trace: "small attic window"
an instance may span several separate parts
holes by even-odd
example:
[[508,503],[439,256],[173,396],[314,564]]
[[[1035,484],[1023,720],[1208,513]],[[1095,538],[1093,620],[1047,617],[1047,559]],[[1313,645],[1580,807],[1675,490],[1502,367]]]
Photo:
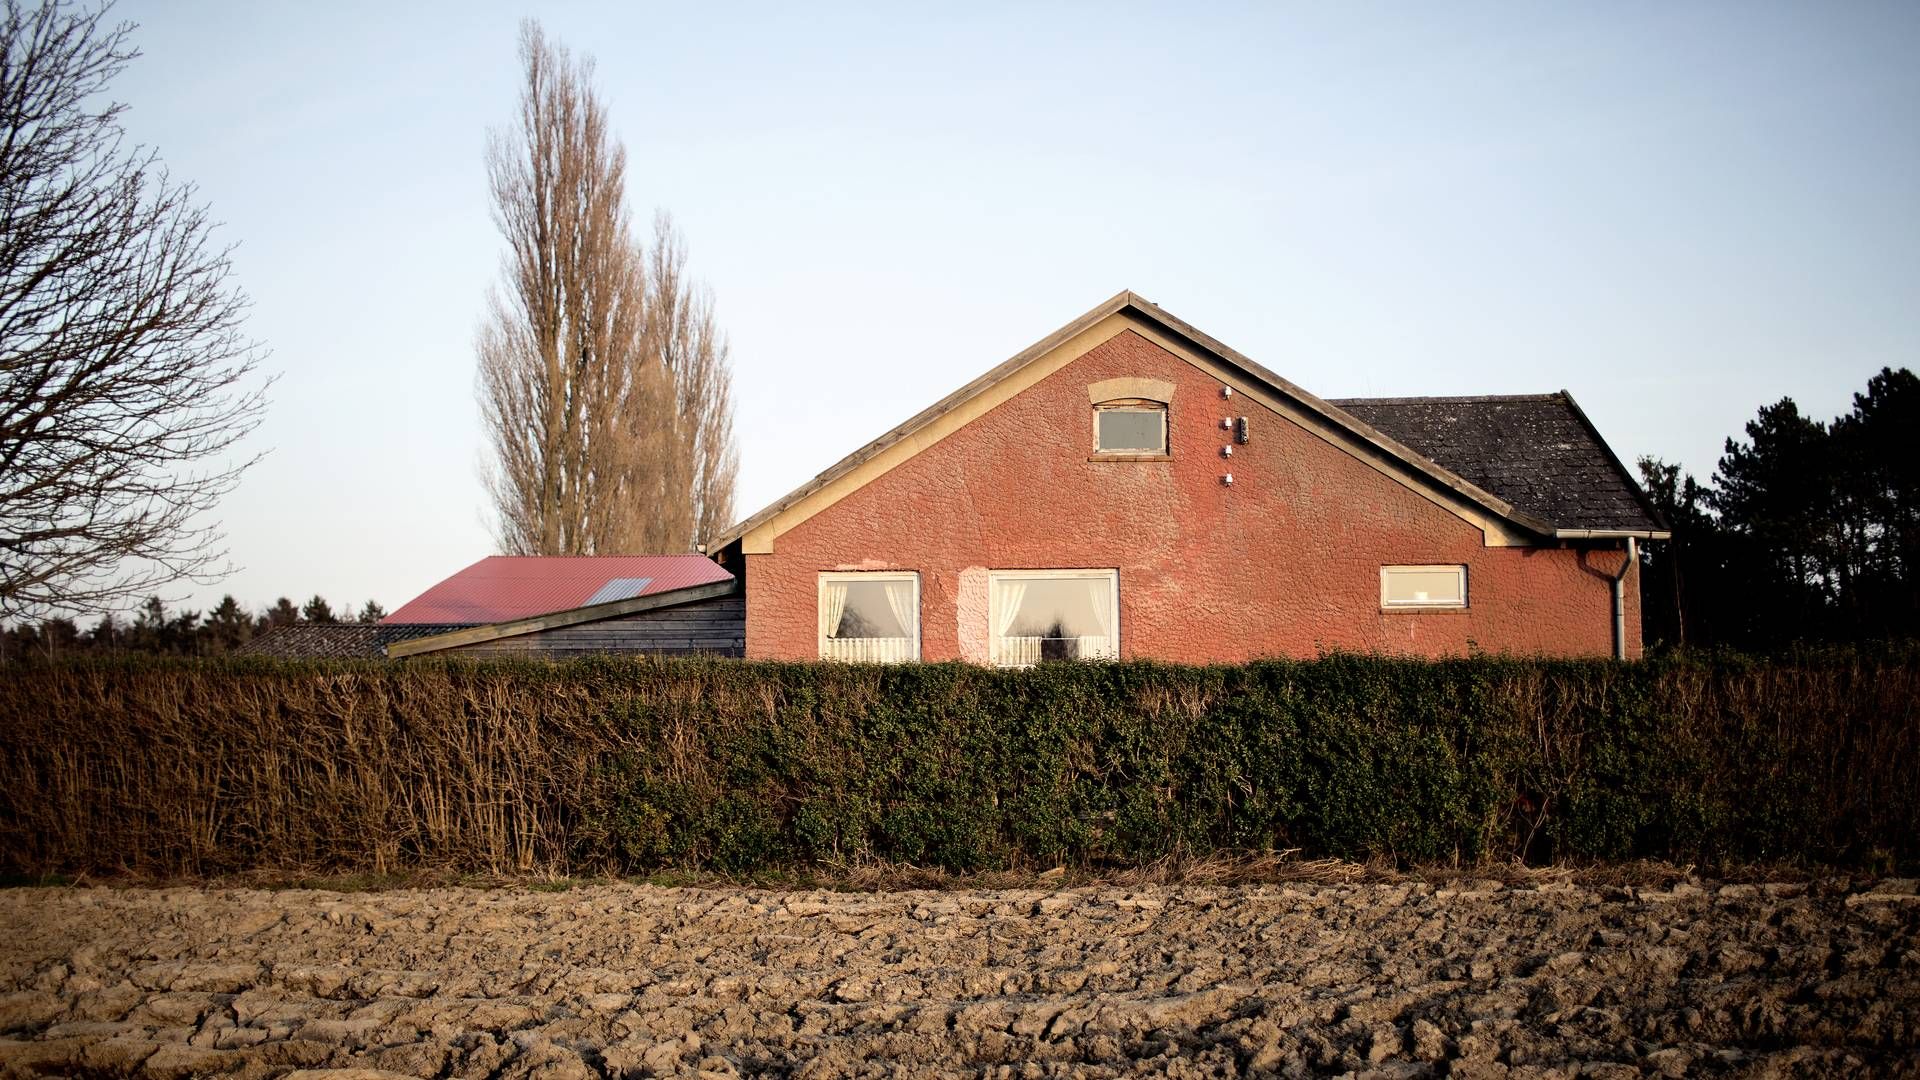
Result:
[[1095,455],[1121,457],[1164,457],[1168,454],[1167,405],[1161,402],[1135,398],[1114,400],[1094,404]]

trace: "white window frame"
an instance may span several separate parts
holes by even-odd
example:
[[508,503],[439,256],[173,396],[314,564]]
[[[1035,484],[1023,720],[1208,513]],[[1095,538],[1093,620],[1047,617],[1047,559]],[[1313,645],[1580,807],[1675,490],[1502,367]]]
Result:
[[[1169,403],[1148,399],[1116,399],[1093,404],[1093,456],[1122,458],[1137,457],[1165,457],[1170,455],[1170,440]],[[1103,412],[1145,412],[1158,414],[1160,433],[1158,448],[1103,448],[1100,443],[1100,417]]]
[[1001,635],[998,630],[1002,620],[998,582],[1005,580],[1102,579],[1109,581],[1112,628],[1111,658],[1118,659],[1121,654],[1122,631],[1117,568],[1100,569],[1050,569],[990,570],[988,574],[989,602],[988,606],[989,658],[994,667],[1027,667],[1031,664],[1006,661],[1002,659]]
[[[1380,604],[1383,611],[1458,610],[1467,608],[1469,599],[1467,566],[1463,564],[1409,564],[1382,566],[1380,572]],[[1389,599],[1389,578],[1393,572],[1416,572],[1427,573],[1452,572],[1457,576],[1459,599],[1434,601],[1393,601]]]
[[[817,617],[824,599],[824,586],[834,582],[854,583],[859,582],[911,581],[913,588],[913,624],[911,628],[911,655],[902,661],[867,661],[872,662],[894,662],[917,661],[921,658],[921,584],[919,571],[860,571],[856,572],[821,572],[816,576],[817,654],[821,659],[846,659],[830,655],[829,639],[823,619]],[[856,639],[830,639],[835,640],[860,640]]]

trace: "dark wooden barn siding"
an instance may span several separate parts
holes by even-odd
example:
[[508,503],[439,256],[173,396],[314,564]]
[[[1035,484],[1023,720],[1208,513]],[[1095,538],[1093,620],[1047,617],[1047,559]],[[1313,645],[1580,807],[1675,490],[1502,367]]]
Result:
[[744,655],[745,617],[744,599],[737,594],[642,612],[628,616],[572,625],[460,647],[447,652],[468,655],[535,655],[565,657],[604,653],[645,653],[669,655],[713,655],[739,657]]

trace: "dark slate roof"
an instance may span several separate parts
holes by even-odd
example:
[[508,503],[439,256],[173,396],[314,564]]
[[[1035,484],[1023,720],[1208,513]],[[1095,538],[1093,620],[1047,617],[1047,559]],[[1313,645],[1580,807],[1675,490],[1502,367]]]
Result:
[[1519,509],[1563,529],[1663,530],[1634,480],[1569,395],[1563,392],[1543,395],[1350,399],[1329,401],[1377,430]]
[[385,647],[392,642],[428,636],[459,629],[472,624],[418,624],[300,623],[277,628],[247,642],[239,651],[246,654],[287,658],[382,659],[386,657]]

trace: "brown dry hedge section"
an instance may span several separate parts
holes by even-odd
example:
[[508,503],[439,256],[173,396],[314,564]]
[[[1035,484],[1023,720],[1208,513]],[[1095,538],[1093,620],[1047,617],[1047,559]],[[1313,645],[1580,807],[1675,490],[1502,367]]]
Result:
[[612,658],[569,662],[288,663],[257,660],[90,660],[0,667],[0,870],[8,874],[459,871],[584,874],[682,868],[735,872],[892,862],[967,871],[1011,867],[1131,865],[1174,854],[1297,849],[1304,854],[1428,860],[1660,858],[1711,865],[1763,861],[1907,866],[1920,854],[1920,647],[1902,646],[1773,657],[1678,658],[1627,664],[1476,657],[1438,663],[1354,656],[1202,668],[1140,663],[1054,664],[1016,673],[956,664],[876,666]]

